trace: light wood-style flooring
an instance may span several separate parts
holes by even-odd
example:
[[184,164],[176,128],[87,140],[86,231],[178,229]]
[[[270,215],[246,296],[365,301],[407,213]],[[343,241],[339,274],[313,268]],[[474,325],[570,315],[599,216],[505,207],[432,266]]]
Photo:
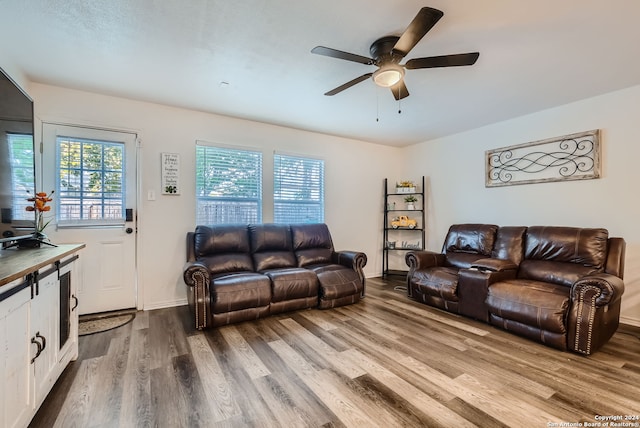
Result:
[[597,422],[596,416],[640,416],[640,328],[623,325],[603,349],[589,357],[558,351],[487,325],[410,301],[404,292],[393,290],[402,283],[372,278],[367,282],[367,297],[358,304],[330,310],[303,310],[201,332],[192,329],[187,306],[138,313],[135,321],[112,331],[81,337],[79,359],[69,365],[32,422],[32,427],[246,427],[471,427],[548,427],[555,423]]

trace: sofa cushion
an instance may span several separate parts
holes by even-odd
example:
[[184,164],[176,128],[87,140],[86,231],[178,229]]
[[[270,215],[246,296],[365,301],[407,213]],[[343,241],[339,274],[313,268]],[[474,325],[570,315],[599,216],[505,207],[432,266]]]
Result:
[[213,274],[233,272],[254,271],[253,261],[250,256],[250,247],[248,229],[248,225],[227,225],[211,227],[198,225],[194,233],[194,238],[195,256],[197,260],[202,262],[209,270]]
[[581,228],[533,226],[527,229],[525,244],[525,260],[543,260],[578,264],[587,267],[592,267],[596,269],[602,269],[606,261],[608,234],[607,230],[600,228],[595,229]]
[[499,282],[492,284],[489,288],[486,301],[489,312],[503,319],[516,321],[521,324],[552,332],[566,334],[565,322],[569,305],[569,288],[559,285],[537,281],[519,279]]
[[448,301],[458,301],[457,289],[458,285],[458,269],[450,267],[435,267],[415,272],[411,279],[412,285],[422,293],[441,298]]
[[450,266],[454,266],[458,268],[469,268],[473,262],[481,258],[490,257],[498,227],[494,225],[474,224],[457,224],[450,227],[443,247],[443,251],[446,255],[446,264]]
[[326,224],[299,224],[297,225],[291,225],[293,248],[297,261],[298,266],[301,267],[318,264],[331,263],[331,258],[333,251],[333,245],[330,233]]
[[571,263],[540,260],[524,260],[520,265],[518,273],[518,278],[552,283],[569,287],[578,280],[583,277],[589,275],[599,272],[599,269]]
[[211,304],[211,310],[213,314],[217,314],[222,313],[250,308],[254,308],[268,306],[271,300],[271,281],[267,276],[256,273],[235,273],[231,274],[218,276],[212,279],[211,287],[213,292],[213,298]]
[[444,245],[444,252],[460,252],[477,254],[481,254],[488,257],[492,251],[498,226],[494,225],[474,224],[458,224],[450,226]]
[[253,224],[249,226],[251,251],[256,271],[260,272],[271,269],[294,267],[296,266],[296,259],[294,255],[290,229],[288,225],[270,224]]
[[493,258],[500,259],[509,260],[518,265],[520,264],[524,257],[524,244],[527,228],[524,226],[503,226],[498,229],[491,257]]
[[301,268],[286,268],[284,269],[277,269],[264,272],[264,274],[270,278],[272,290],[272,302],[276,302],[301,298],[318,296],[318,276],[312,271]]

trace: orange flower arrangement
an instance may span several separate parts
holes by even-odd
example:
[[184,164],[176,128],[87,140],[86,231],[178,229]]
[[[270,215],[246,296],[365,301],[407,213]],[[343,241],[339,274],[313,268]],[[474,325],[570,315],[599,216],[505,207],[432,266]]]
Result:
[[47,203],[52,201],[52,196],[55,191],[51,191],[48,195],[46,192],[37,192],[34,197],[29,198],[26,200],[33,203],[33,205],[27,206],[26,210],[31,212],[36,211],[36,218],[35,229],[36,233],[42,233],[51,221],[44,222],[44,213],[51,210],[51,206],[47,205]]

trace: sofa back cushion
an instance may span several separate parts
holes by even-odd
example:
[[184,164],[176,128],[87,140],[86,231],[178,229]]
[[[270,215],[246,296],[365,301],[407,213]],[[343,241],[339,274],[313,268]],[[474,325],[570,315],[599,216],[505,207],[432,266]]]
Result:
[[605,265],[607,252],[608,230],[600,228],[583,228],[532,226],[527,229],[525,241],[525,249],[524,260],[520,265],[518,276],[523,278],[555,283],[570,286],[581,277],[603,271]]
[[443,252],[446,256],[447,264],[453,266],[460,268],[469,268],[473,262],[481,258],[490,257],[494,244],[498,227],[497,225],[474,224],[457,224],[450,227],[443,246]]
[[330,233],[326,224],[298,224],[290,226],[292,234],[293,248],[297,261],[298,266],[302,267],[310,265],[325,264],[331,263],[331,258],[333,251],[333,245]]
[[493,258],[508,260],[518,265],[520,264],[524,257],[525,235],[527,227],[523,226],[503,226],[498,229],[494,246],[491,256]]
[[271,224],[253,224],[249,226],[251,250],[253,260],[256,271],[262,271],[281,268],[296,267],[296,259],[293,250],[292,239],[289,225]]
[[253,263],[251,258],[248,225],[232,225],[208,226],[198,225],[195,230],[194,235],[194,248],[196,260],[202,262],[209,270],[213,274],[232,272],[254,271]]

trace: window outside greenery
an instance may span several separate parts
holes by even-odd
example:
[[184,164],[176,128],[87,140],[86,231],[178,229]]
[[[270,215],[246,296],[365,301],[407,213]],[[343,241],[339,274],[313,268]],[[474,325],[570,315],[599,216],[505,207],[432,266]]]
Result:
[[324,160],[276,154],[274,158],[274,223],[324,223]]
[[196,224],[251,223],[260,223],[262,219],[262,152],[201,145],[196,145]]
[[124,220],[125,206],[125,192],[124,173],[125,162],[124,153],[125,147],[123,143],[106,141],[61,137],[57,137],[58,174],[57,187],[58,202],[57,206],[58,222],[68,224],[90,222],[99,224],[105,220]]

